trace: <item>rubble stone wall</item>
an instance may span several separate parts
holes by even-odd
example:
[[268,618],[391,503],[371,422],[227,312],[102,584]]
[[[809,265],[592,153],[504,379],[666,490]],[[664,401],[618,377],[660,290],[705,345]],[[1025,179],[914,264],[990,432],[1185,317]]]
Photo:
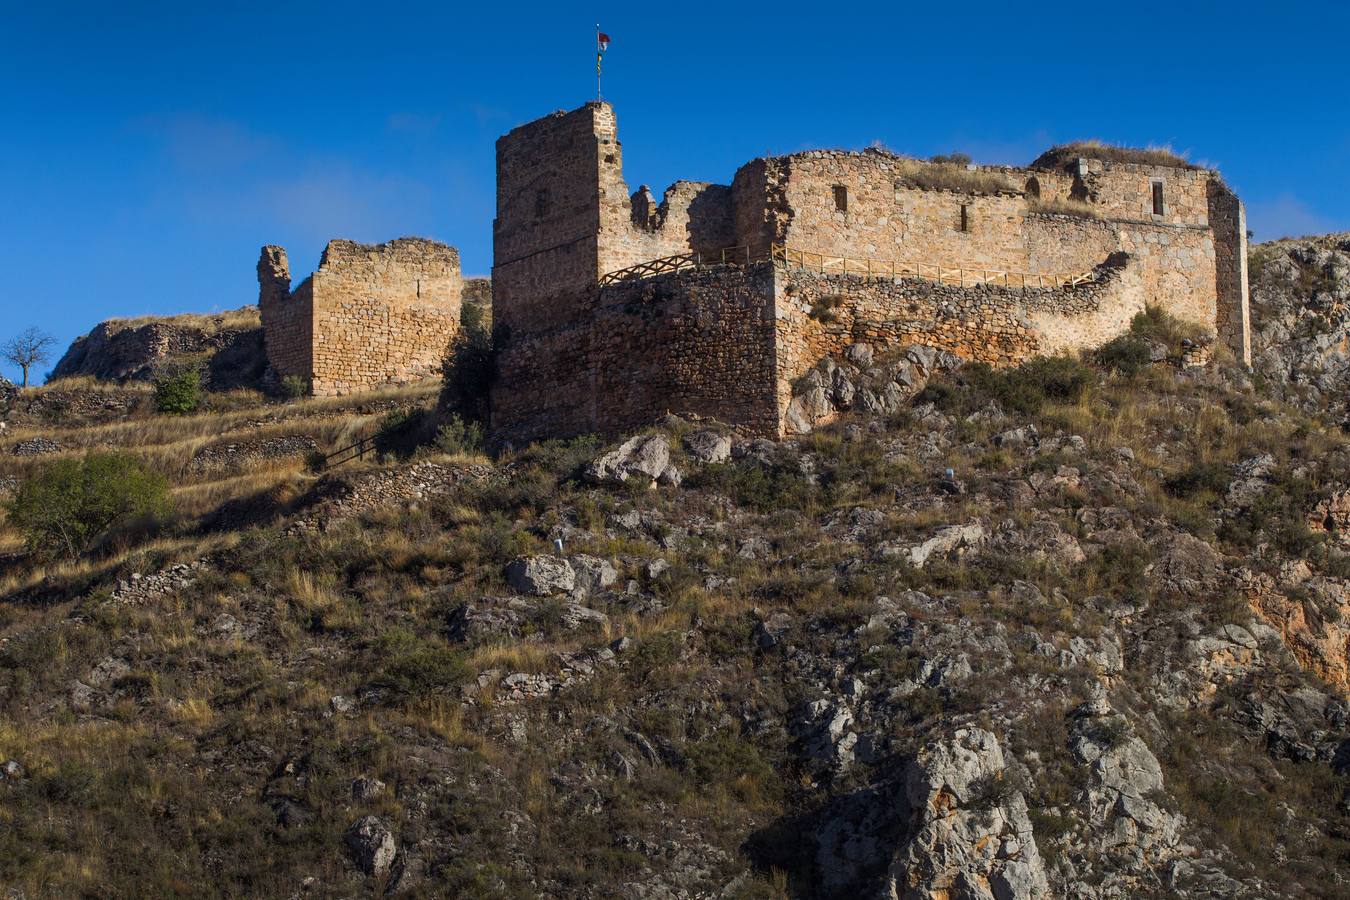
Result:
[[495,440],[520,441],[590,432],[613,433],[647,425],[669,412],[705,416],[741,425],[754,433],[777,434],[779,418],[774,390],[773,268],[765,263],[745,271],[730,266],[678,273],[596,289],[589,295],[585,314],[560,328],[514,336],[497,350],[497,374],[492,393],[492,430]]
[[851,343],[866,342],[878,350],[920,344],[953,352],[960,357],[1001,366],[1018,364],[1034,356],[1098,346],[1121,332],[1145,305],[1132,260],[1118,253],[1094,271],[1091,281],[1068,287],[1027,290],[997,286],[960,287],[916,279],[895,281],[848,275],[823,275],[803,270],[780,270],[775,299],[776,353],[776,395],[781,415],[785,414],[793,382],[826,356],[840,356]]
[[418,238],[402,238],[379,245],[367,245],[345,240],[330,241],[318,269],[293,292],[288,290],[289,274],[283,249],[266,246],[259,264],[260,302],[268,360],[277,376],[296,376],[307,380],[316,396],[340,395],[413,380],[437,373],[447,348],[459,328],[462,285],[457,251],[443,244]]

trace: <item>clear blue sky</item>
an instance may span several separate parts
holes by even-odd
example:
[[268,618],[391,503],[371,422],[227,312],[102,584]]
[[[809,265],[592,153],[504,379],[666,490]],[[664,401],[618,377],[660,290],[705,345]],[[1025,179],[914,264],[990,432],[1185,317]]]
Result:
[[983,162],[1026,163],[1049,144],[1088,136],[1130,144],[1166,143],[1219,167],[1245,200],[1258,238],[1350,228],[1350,75],[1346,45],[1350,16],[1344,3],[1098,3],[811,4],[485,3],[69,3],[0,1],[0,338],[34,324],[65,343],[106,317],[233,308],[256,301],[255,263],[262,243],[284,244],[297,279],[311,271],[330,236],[375,242],[411,233],[459,246],[467,274],[490,271],[494,139],[510,127],[594,96],[594,22],[612,35],[604,93],[617,107],[628,181],[661,191],[675,178],[727,181],[738,165],[758,155],[822,146],[861,148],[875,141],[917,156],[962,149]]

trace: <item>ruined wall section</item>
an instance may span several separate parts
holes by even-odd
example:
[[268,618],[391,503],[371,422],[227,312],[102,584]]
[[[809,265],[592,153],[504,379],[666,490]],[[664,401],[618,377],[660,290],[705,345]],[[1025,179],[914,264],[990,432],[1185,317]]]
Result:
[[1248,281],[1247,232],[1244,207],[1241,201],[1217,176],[1208,183],[1209,218],[1214,237],[1216,263],[1215,270],[1216,292],[1216,321],[1219,336],[1239,360],[1251,365],[1251,326]]
[[269,366],[279,379],[292,376],[309,381],[312,375],[313,355],[313,319],[312,286],[309,278],[292,293],[291,280],[286,251],[279,246],[269,245],[262,248],[257,268],[259,284],[259,310],[264,332],[264,343]]
[[366,245],[344,240],[332,240],[325,249],[319,269],[292,291],[285,251],[279,247],[264,247],[258,266],[261,314],[268,362],[275,377],[301,377],[317,396],[344,394],[413,380],[437,373],[447,348],[460,326],[461,282],[458,252],[444,244],[417,238],[402,238],[379,245]]
[[[907,181],[907,171],[915,162],[883,152],[812,151],[788,157],[781,170],[786,176],[781,195],[793,212],[789,226],[784,230],[783,243],[803,250],[862,258],[1018,271],[1027,270],[1026,249],[1022,234],[1027,205],[1019,189],[990,194],[920,189]],[[843,188],[843,210],[836,196],[836,188]],[[1100,262],[1100,258],[1086,264],[1085,269]]]
[[345,394],[383,385],[409,382],[438,372],[446,350],[459,327],[462,285],[458,252],[445,244],[417,238],[402,238],[378,245],[367,245],[345,240],[331,240],[313,277],[313,355],[312,388],[316,396]]
[[494,440],[515,442],[596,431],[608,434],[644,427],[669,412],[711,417],[738,424],[754,433],[777,434],[779,420],[774,391],[772,298],[774,273],[771,266],[759,265],[747,271],[726,267],[684,272],[595,289],[585,314],[561,327],[514,339],[497,350],[497,376],[492,393],[492,429]]
[[780,271],[775,300],[777,398],[782,416],[791,398],[791,384],[824,357],[841,355],[850,343],[867,342],[880,349],[920,344],[948,350],[963,358],[1003,366],[1019,364],[1036,355],[1095,347],[1121,332],[1144,305],[1130,259],[1118,253],[1096,268],[1090,281],[1071,287],[1026,290],[989,286],[963,288],[915,279],[896,281],[795,270]]

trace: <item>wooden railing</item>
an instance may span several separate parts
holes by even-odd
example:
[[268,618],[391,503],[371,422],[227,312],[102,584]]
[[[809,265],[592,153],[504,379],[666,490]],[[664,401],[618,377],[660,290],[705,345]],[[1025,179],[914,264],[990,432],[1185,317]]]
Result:
[[380,442],[396,435],[410,428],[418,419],[417,413],[413,412],[397,423],[370,435],[363,437],[348,445],[323,455],[321,460],[316,460],[315,469],[321,471],[355,460],[363,460],[369,455],[374,456],[378,451]]
[[747,265],[755,261],[765,261],[764,259],[752,260],[748,247],[735,247],[709,253],[689,253],[655,259],[609,273],[601,277],[599,282],[602,286],[624,281],[691,269],[720,265]]
[[958,287],[990,285],[1024,289],[1054,288],[1078,285],[1092,280],[1092,273],[1025,273],[956,264],[934,263],[913,263],[818,253],[774,244],[768,254],[752,254],[747,247],[731,248],[713,253],[690,253],[656,259],[609,273],[601,277],[600,284],[606,285],[663,274],[716,265],[746,265],[769,261],[785,268],[795,268],[827,275],[836,274],[887,280],[921,279]]
[[317,468],[322,471],[353,460],[364,460],[367,454],[374,454],[376,450],[376,443],[381,434],[377,434],[364,437],[349,445],[324,455],[322,462]]

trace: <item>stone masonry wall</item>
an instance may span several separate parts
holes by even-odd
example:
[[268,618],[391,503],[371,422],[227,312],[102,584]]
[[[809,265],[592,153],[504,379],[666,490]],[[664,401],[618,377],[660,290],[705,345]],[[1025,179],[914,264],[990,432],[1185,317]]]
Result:
[[329,242],[317,271],[293,292],[284,291],[288,278],[283,250],[265,247],[259,264],[260,302],[269,362],[279,376],[294,375],[308,380],[315,396],[338,395],[414,380],[438,372],[447,347],[459,328],[461,285],[458,252],[442,243],[416,238],[402,238],[379,245],[365,245],[342,239]]
[[494,322],[507,329],[549,329],[569,322],[586,302],[587,290],[604,274],[658,258],[692,252],[715,252],[736,243],[730,187],[682,180],[669,187],[660,205],[645,186],[630,194],[622,172],[622,152],[613,108],[595,101],[569,113],[557,113],[514,129],[497,142],[498,215],[494,224]]
[[776,394],[780,416],[786,414],[792,383],[824,357],[841,355],[849,344],[864,341],[879,349],[919,344],[947,350],[961,357],[1001,366],[1018,364],[1033,356],[1097,346],[1121,332],[1143,305],[1131,259],[1118,253],[1096,269],[1092,280],[1072,287],[1032,290],[987,286],[961,288],[917,279],[895,281],[848,275],[823,275],[803,270],[779,270],[775,303],[776,355]]
[[1239,360],[1250,365],[1252,353],[1245,209],[1239,198],[1218,179],[1209,182],[1210,223],[1213,230],[1216,256],[1217,329],[1220,337]]
[[692,271],[594,289],[584,314],[567,326],[523,336],[517,333],[497,351],[497,375],[492,394],[492,432],[495,440],[520,441],[590,432],[613,433],[647,425],[669,412],[706,416],[739,424],[755,433],[777,434],[778,416],[774,387],[773,269],[766,264],[743,271],[732,266]]
[[262,249],[257,269],[260,288],[259,309],[264,331],[264,342],[269,365],[278,378],[293,376],[308,380],[312,377],[313,354],[313,319],[312,284],[308,278],[293,294],[290,289],[291,278],[285,251],[280,246],[269,245]]

